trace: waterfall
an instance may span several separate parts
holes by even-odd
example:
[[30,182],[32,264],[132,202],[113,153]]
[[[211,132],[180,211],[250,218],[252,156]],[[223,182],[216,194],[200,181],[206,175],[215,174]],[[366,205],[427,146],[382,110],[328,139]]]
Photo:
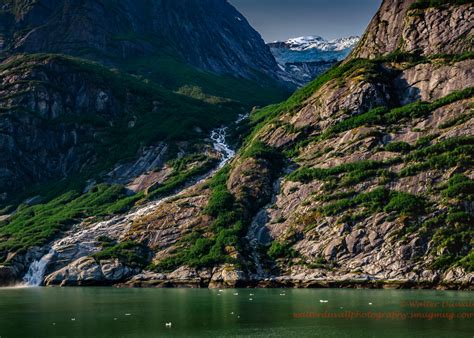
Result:
[[30,266],[28,271],[23,279],[23,284],[26,286],[34,287],[42,284],[47,266],[51,259],[54,255],[55,251],[51,248],[49,252],[38,260],[33,262]]
[[[32,263],[23,279],[23,285],[32,287],[36,286],[40,286],[43,282],[48,264],[55,258],[64,260],[62,253],[65,247],[69,248],[68,253],[74,252],[68,259],[73,260],[92,254],[97,248],[96,243],[96,238],[103,235],[118,239],[128,226],[130,227],[134,219],[141,217],[155,209],[161,204],[175,195],[153,201],[138,209],[133,210],[126,214],[116,216],[108,220],[99,222],[86,228],[81,228],[80,224],[75,226],[65,234],[63,238],[59,239],[52,243],[49,252],[38,260]],[[212,141],[214,149],[221,154],[221,159],[219,165],[220,169],[235,156],[235,151],[226,143],[227,127],[223,127],[212,130],[210,137]],[[191,183],[193,185],[200,183],[214,174],[217,170],[213,170]],[[249,115],[241,115],[236,123],[243,121]],[[191,186],[188,184],[185,188],[175,193],[177,194],[181,193]]]
[[226,144],[227,127],[224,127],[213,130],[211,134],[211,138],[213,142],[214,149],[219,152],[222,156],[221,161],[218,168],[221,168],[231,159],[235,156],[235,152]]

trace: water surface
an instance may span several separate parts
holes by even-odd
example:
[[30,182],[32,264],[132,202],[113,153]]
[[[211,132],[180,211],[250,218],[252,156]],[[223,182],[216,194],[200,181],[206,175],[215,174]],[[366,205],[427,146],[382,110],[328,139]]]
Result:
[[[210,337],[219,336],[302,337],[418,337],[474,337],[473,308],[469,306],[474,300],[471,292],[427,291],[313,289],[309,290],[255,289],[223,290],[193,289],[125,289],[103,288],[20,288],[16,289],[0,289],[0,337],[147,337],[180,336]],[[411,313],[451,315],[460,317],[469,315],[473,318],[375,318],[375,316],[394,316]],[[344,313],[358,313],[372,318],[316,318],[320,316],[340,315]],[[165,323],[171,323],[172,327],[166,327]]]

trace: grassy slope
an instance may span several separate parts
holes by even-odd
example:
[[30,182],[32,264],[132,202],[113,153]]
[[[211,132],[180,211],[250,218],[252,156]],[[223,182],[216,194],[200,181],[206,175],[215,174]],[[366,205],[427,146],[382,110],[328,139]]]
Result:
[[[317,179],[327,181],[327,195],[317,197],[327,203],[318,213],[344,218],[343,222],[357,222],[374,213],[383,212],[414,219],[421,214],[425,215],[431,205],[425,197],[389,190],[382,186],[369,193],[339,193],[335,192],[374,177],[382,177],[386,182],[398,178],[385,167],[405,161],[415,161],[410,173],[400,173],[401,177],[434,167],[444,169],[457,165],[472,166],[472,160],[467,159],[472,152],[472,138],[450,139],[433,146],[429,140],[420,141],[417,146],[408,148],[404,145],[387,145],[388,149],[403,151],[405,156],[386,162],[362,161],[327,169],[315,169],[302,167],[288,176],[289,180],[308,182]],[[381,108],[344,120],[312,139],[304,134],[297,142],[278,152],[260,141],[260,131],[272,124],[278,125],[279,118],[286,114],[292,114],[304,106],[306,100],[325,84],[333,80],[341,81],[356,74],[375,80],[383,75],[381,65],[387,62],[404,62],[408,66],[433,60],[449,63],[472,58],[472,52],[461,55],[438,55],[430,57],[421,57],[411,54],[396,52],[381,59],[374,60],[356,59],[336,66],[293,94],[288,100],[255,111],[250,117],[249,135],[239,153],[240,159],[251,158],[268,160],[274,171],[279,171],[282,165],[280,160],[285,154],[292,162],[296,159],[302,147],[330,138],[337,138],[342,132],[365,125],[392,125],[403,119],[408,120],[429,115],[434,110],[445,105],[473,96],[473,89],[469,88],[452,94],[431,103],[420,102],[392,109]],[[226,254],[226,248],[232,247],[241,252],[245,246],[239,239],[249,225],[241,207],[227,189],[226,182],[231,168],[225,168],[209,183],[213,193],[205,212],[215,219],[211,225],[212,235],[203,238],[202,234],[194,233],[183,241],[183,248],[176,254],[164,260],[155,268],[159,271],[170,271],[182,265],[199,266],[211,266],[222,263],[242,263]],[[451,181],[441,188],[444,197],[447,193],[442,189],[450,190],[453,196],[456,188],[464,192],[445,202],[449,209],[444,218],[429,219],[422,224],[414,223],[406,229],[420,232],[425,236],[435,236],[435,245],[440,248],[449,247],[451,253],[439,257],[435,264],[436,268],[444,269],[451,265],[461,264],[468,270],[472,270],[472,252],[461,243],[473,237],[468,225],[473,219],[462,210],[462,200],[472,200],[472,180],[460,177],[455,189]],[[267,252],[271,259],[295,257],[299,255],[292,248],[293,242],[274,241]],[[326,266],[327,262],[307,262],[308,266]],[[360,213],[344,213],[352,210],[364,210]],[[306,215],[309,221],[312,215]],[[309,222],[308,227],[315,225]]]
[[[46,203],[37,206],[20,208],[17,214],[8,221],[0,223],[0,257],[10,251],[23,251],[34,245],[41,245],[73,223],[90,216],[103,216],[125,211],[137,203],[169,193],[183,185],[185,181],[210,169],[212,161],[205,162],[202,166],[189,170],[180,166],[168,181],[147,196],[140,194],[130,197],[126,197],[123,187],[103,185],[85,195],[81,194],[85,181],[93,177],[99,178],[101,173],[112,167],[115,163],[134,157],[139,147],[159,141],[177,142],[193,140],[197,143],[201,142],[211,129],[224,124],[229,124],[238,114],[248,111],[254,104],[263,104],[280,99],[285,96],[285,90],[268,87],[264,89],[257,84],[232,78],[219,77],[215,75],[199,71],[170,59],[163,63],[154,64],[152,77],[161,78],[160,83],[106,68],[96,63],[69,56],[43,54],[23,55],[11,62],[0,65],[0,71],[13,72],[21,72],[30,67],[36,67],[46,62],[54,62],[67,66],[71,71],[83,74],[93,83],[111,89],[117,97],[125,98],[128,92],[139,98],[133,112],[123,116],[111,127],[98,116],[83,117],[79,120],[73,116],[64,116],[50,123],[65,124],[88,124],[108,134],[104,142],[96,144],[95,148],[102,161],[88,168],[73,178],[57,182],[51,182],[32,187],[23,194],[18,194],[16,199],[9,199],[9,204],[17,204],[28,196],[41,195],[46,198]],[[206,91],[204,97],[195,98],[179,95],[167,88],[176,88],[189,82],[191,86],[200,88],[199,93]],[[129,129],[128,123],[131,115],[138,116],[135,128]],[[151,107],[153,100],[161,103],[159,112],[153,112]],[[195,127],[200,127],[205,133],[195,132]],[[174,83],[167,83],[167,76]],[[212,100],[207,100],[210,95],[214,95]]]
[[[433,268],[444,269],[454,265],[461,265],[469,271],[474,271],[472,247],[471,242],[474,237],[472,227],[473,217],[466,208],[464,202],[473,200],[473,181],[462,175],[447,182],[442,182],[433,193],[438,195],[441,201],[438,207],[446,208],[446,213],[438,217],[430,217],[421,223],[415,220],[421,214],[427,216],[432,210],[433,205],[427,201],[427,196],[418,196],[387,190],[383,186],[371,193],[353,193],[342,194],[336,193],[375,177],[380,177],[381,181],[387,183],[402,177],[411,176],[426,170],[444,170],[455,167],[460,171],[472,169],[473,137],[453,138],[443,141],[421,140],[413,147],[406,145],[387,145],[389,151],[399,151],[402,156],[386,163],[363,161],[328,169],[301,168],[288,176],[289,180],[308,182],[315,180],[325,180],[326,196],[320,196],[322,201],[327,202],[323,208],[318,211],[321,215],[342,216],[344,222],[358,222],[371,214],[383,211],[412,219],[411,224],[406,231],[418,231],[422,237],[434,238],[435,251],[445,252],[435,260]],[[449,63],[472,58],[472,52],[461,55],[440,55],[427,58],[397,52],[380,59],[371,61],[362,59],[352,60],[330,70],[296,93],[285,102],[256,111],[251,117],[252,131],[240,153],[243,157],[253,149],[259,147],[259,133],[263,128],[273,124],[278,125],[278,121],[281,116],[295,112],[303,106],[307,98],[329,81],[343,79],[363,69],[364,77],[373,78],[381,75],[377,66],[387,62],[407,62],[412,65],[422,62],[429,62],[433,59],[443,62]],[[341,133],[358,127],[375,125],[387,127],[429,115],[433,110],[457,101],[473,97],[473,88],[467,88],[430,103],[419,102],[392,109],[380,108],[344,120],[324,131],[318,136],[309,137],[303,130],[299,141],[281,150],[292,160],[296,160],[301,150],[306,146],[331,138],[337,139]],[[275,252],[287,252],[289,257],[294,255],[290,243],[277,243],[268,250],[271,257],[278,257]],[[397,163],[405,163],[406,169],[397,175],[386,169]],[[444,128],[467,121],[470,115],[466,114],[447,124]],[[361,209],[365,212],[359,214],[350,212]],[[459,195],[452,191],[463,191]],[[250,157],[259,158],[259,154]]]

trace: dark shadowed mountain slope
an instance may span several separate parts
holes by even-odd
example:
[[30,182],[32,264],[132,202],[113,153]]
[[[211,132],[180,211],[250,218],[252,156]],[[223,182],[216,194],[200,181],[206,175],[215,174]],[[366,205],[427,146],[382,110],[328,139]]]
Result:
[[[210,129],[234,120],[254,106],[276,101],[287,95],[289,88],[279,77],[277,64],[261,37],[235,9],[224,0],[150,1],[146,0],[86,1],[61,0],[5,1],[0,2],[0,117],[0,152],[3,158],[0,168],[0,201],[13,205],[18,202],[11,197],[38,183],[64,180],[76,175],[96,174],[124,158],[132,158],[139,149],[163,141],[179,142],[184,140],[202,144]],[[125,142],[123,151],[116,151],[117,141]]]
[[0,46],[5,56],[14,53],[62,53],[118,65],[133,58],[166,55],[178,57],[197,68],[219,74],[224,74],[257,80],[260,73],[277,80],[278,67],[268,48],[260,36],[248,23],[246,19],[225,0],[160,0],[156,1],[144,0],[87,0],[83,1],[67,0],[41,0],[4,1],[0,16]]

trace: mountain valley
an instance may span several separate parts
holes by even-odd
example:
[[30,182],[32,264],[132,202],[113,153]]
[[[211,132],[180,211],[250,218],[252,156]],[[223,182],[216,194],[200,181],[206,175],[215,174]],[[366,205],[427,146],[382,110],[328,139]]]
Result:
[[139,1],[6,0],[0,9],[0,285],[163,287],[347,287],[472,289],[474,278],[473,229],[474,208],[473,133],[473,1],[384,0],[364,35],[330,42],[315,36],[266,45],[244,17],[225,0]]

